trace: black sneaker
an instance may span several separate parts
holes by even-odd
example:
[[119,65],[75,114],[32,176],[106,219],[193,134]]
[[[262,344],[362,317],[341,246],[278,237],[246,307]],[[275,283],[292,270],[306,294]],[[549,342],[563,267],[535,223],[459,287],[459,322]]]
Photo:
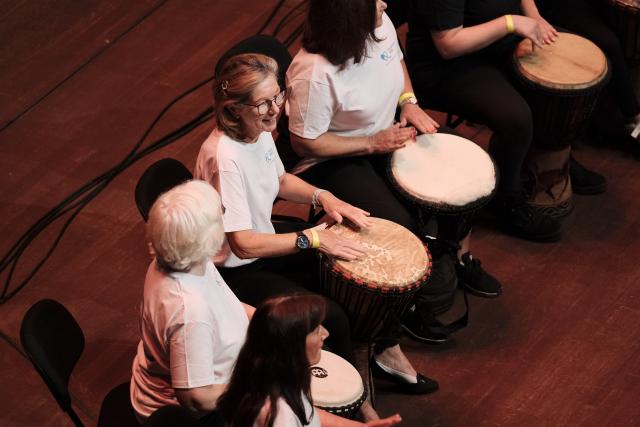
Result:
[[449,338],[443,327],[444,325],[439,321],[430,313],[424,310],[417,311],[415,305],[406,311],[402,319],[401,327],[406,333],[416,340],[432,344],[440,344],[446,342]]
[[502,287],[499,281],[494,277],[483,269],[479,260],[473,258],[469,251],[462,255],[461,262],[456,263],[456,270],[459,281],[469,292],[482,297],[493,298],[499,296],[502,291]]
[[584,166],[577,162],[572,155],[570,158],[569,166],[572,189],[575,194],[584,195],[589,195],[600,194],[606,191],[607,187],[607,182],[605,177],[593,171],[586,169]]
[[502,226],[511,234],[524,239],[541,242],[556,242],[560,240],[562,236],[562,226],[559,220],[550,216],[546,215],[538,209],[526,203],[524,196],[518,194],[497,199],[492,204],[493,208],[500,217]]

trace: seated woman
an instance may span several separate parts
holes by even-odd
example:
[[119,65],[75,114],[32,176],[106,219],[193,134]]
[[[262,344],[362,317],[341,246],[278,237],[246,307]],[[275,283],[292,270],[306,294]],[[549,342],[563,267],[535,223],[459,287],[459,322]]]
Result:
[[141,340],[132,366],[131,401],[140,422],[150,416],[155,410],[167,405],[181,405],[197,414],[206,425],[216,425],[216,402],[228,383],[235,361],[244,342],[249,321],[254,309],[241,303],[225,283],[211,260],[221,247],[224,237],[220,198],[214,189],[205,181],[189,181],[170,190],[159,197],[150,210],[147,232],[155,257],[147,271],[140,314]]
[[[489,149],[500,170],[500,184],[493,204],[500,219],[500,224],[507,232],[528,240],[551,242],[560,240],[562,235],[561,223],[526,203],[521,180],[521,169],[533,138],[533,121],[531,107],[513,85],[509,78],[508,61],[521,37],[528,38],[540,49],[556,40],[557,32],[539,13],[534,0],[513,0],[494,2],[479,0],[426,0],[411,3],[407,41],[408,68],[418,92],[428,93],[427,106],[461,115],[470,120],[487,125],[493,132]],[[573,191],[579,194],[593,194],[604,191],[606,180],[598,174],[586,169],[571,158],[570,174]]]
[[[272,207],[276,197],[296,202],[320,205],[339,223],[345,218],[358,227],[368,227],[371,221],[367,213],[338,199],[328,192],[320,190],[285,172],[271,135],[286,96],[277,83],[277,63],[272,58],[257,54],[242,54],[227,59],[214,83],[215,110],[217,126],[202,146],[197,159],[194,175],[213,184],[220,193],[224,210],[223,219],[227,240],[215,262],[234,293],[243,301],[256,306],[271,295],[316,290],[317,276],[314,271],[318,263],[314,249],[346,259],[354,259],[364,254],[364,248],[327,230],[312,230],[310,224],[293,224],[297,231],[276,234],[271,219]],[[342,308],[335,301],[327,301],[327,316],[325,325],[333,334],[329,344],[334,352],[350,360],[351,344],[348,319]]]
[[[416,136],[416,130],[423,133],[435,133],[439,125],[418,106],[398,42],[394,26],[384,12],[386,4],[379,0],[310,0],[302,46],[287,72],[289,125],[292,146],[303,159],[294,170],[301,178],[330,190],[343,199],[362,207],[374,216],[384,218],[402,225],[424,240],[425,234],[415,212],[399,199],[387,180],[383,154],[392,152],[404,146],[406,141]],[[461,282],[480,295],[494,297],[501,293],[501,285],[497,280],[480,268],[480,263],[469,255],[469,235],[461,243],[457,273]],[[407,359],[400,353],[395,357],[389,357],[399,352],[398,341],[401,329],[389,327],[376,346],[376,360],[402,384],[417,374]],[[403,325],[414,337],[426,341],[444,341],[448,337],[431,337],[430,325],[417,318]],[[399,123],[392,124],[397,105],[397,100],[400,108]]]
[[258,308],[249,326],[246,343],[242,348],[227,391],[220,398],[218,408],[222,416],[230,427],[252,426],[256,427],[333,426],[357,426],[384,427],[396,424],[401,420],[397,414],[389,418],[363,423],[342,418],[312,406],[310,391],[311,376],[309,368],[320,361],[322,344],[329,334],[321,324],[325,313],[325,302],[321,297],[313,295],[292,295],[268,299]]

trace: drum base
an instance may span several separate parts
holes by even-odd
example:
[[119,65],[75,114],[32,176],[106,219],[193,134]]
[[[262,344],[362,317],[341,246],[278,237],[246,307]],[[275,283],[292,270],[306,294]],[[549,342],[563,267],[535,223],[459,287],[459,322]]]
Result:
[[556,218],[563,217],[569,214],[573,210],[571,182],[569,172],[569,162],[571,147],[566,147],[555,151],[533,147],[529,153],[524,165],[525,187],[530,195],[528,203],[549,216]]

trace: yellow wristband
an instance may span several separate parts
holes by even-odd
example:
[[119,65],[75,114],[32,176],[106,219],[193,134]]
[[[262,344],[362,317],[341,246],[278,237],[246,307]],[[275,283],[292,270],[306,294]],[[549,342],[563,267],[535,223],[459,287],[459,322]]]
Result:
[[512,15],[505,15],[506,24],[507,32],[510,34],[515,32],[515,26],[514,21]]
[[404,102],[405,101],[410,98],[415,98],[415,94],[411,92],[406,92],[402,94],[401,94],[398,100],[398,103],[401,107]]
[[319,236],[316,230],[312,229],[308,230],[310,231],[312,238],[311,244],[311,248],[316,249],[318,249],[320,246],[320,241]]

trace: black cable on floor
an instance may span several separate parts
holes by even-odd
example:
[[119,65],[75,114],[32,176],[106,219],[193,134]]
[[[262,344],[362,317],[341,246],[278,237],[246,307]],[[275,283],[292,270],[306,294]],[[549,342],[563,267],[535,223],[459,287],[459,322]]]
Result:
[[62,80],[56,84],[48,91],[24,109],[0,128],[1,133],[31,110],[69,80],[79,73],[84,68],[117,43],[121,39],[163,6],[168,0],[161,0],[147,12],[138,19],[129,27],[86,60]]

